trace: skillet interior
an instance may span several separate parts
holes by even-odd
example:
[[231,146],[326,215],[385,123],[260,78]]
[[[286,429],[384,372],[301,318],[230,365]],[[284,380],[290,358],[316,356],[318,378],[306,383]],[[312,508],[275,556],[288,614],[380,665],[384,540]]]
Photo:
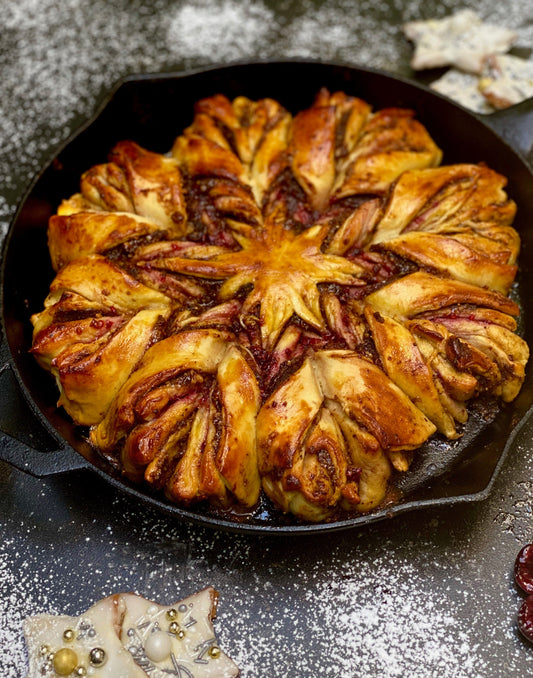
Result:
[[332,524],[300,525],[267,509],[235,523],[223,516],[180,509],[130,485],[89,448],[65,415],[56,410],[57,390],[52,380],[38,367],[28,352],[31,345],[30,314],[40,310],[53,276],[46,243],[47,221],[61,200],[78,190],[80,174],[93,164],[104,162],[110,149],[121,139],[132,139],[151,150],[166,153],[176,135],[191,122],[195,100],[220,92],[231,98],[243,94],[252,99],[272,96],[293,113],[310,105],[319,87],[344,91],[369,101],[375,109],[391,106],[412,107],[444,153],[443,163],[483,161],[509,178],[508,193],[519,205],[515,226],[522,237],[521,267],[516,286],[516,296],[523,310],[521,331],[532,346],[533,295],[526,295],[525,285],[532,265],[533,232],[528,223],[528,215],[533,213],[533,176],[523,160],[478,117],[424,88],[385,73],[340,65],[295,61],[234,65],[190,74],[149,75],[124,80],[104,103],[97,115],[69,140],[34,182],[14,219],[5,242],[2,275],[3,306],[2,317],[12,367],[32,412],[50,436],[49,450],[67,443],[85,457],[91,467],[117,486],[138,496],[140,500],[181,518],[223,528],[257,532],[304,532],[339,529],[377,520],[392,513],[423,506],[481,498],[487,495],[493,479],[505,455],[507,441],[533,402],[533,379],[529,368],[521,395],[490,423],[471,415],[464,437],[453,443],[436,439],[427,444],[408,474],[396,484],[403,497],[395,506]]

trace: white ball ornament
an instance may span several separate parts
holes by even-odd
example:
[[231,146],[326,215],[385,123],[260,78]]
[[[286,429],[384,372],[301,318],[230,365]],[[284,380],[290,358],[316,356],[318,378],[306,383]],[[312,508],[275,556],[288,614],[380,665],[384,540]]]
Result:
[[150,634],[145,641],[145,647],[144,647],[146,655],[150,660],[157,663],[163,661],[168,658],[171,652],[171,640],[168,634],[161,630],[157,630]]

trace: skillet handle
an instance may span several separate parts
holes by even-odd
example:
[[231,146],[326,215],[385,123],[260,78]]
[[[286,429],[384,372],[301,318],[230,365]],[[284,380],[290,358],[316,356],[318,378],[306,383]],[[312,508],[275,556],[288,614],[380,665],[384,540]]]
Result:
[[490,127],[512,147],[516,151],[520,153],[529,164],[533,168],[533,97],[510,107],[491,114],[481,116],[484,122]]
[[0,342],[0,461],[4,461],[16,468],[33,476],[42,477],[91,467],[89,463],[71,447],[65,443],[60,443],[50,435],[39,421],[36,414],[32,412],[24,397],[7,356],[8,351],[5,340]]

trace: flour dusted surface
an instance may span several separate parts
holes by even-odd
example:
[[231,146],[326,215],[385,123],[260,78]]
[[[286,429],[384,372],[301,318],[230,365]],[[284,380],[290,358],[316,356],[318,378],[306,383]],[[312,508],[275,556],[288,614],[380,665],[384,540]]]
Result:
[[[0,546],[0,649],[0,662],[5,678],[19,678],[26,659],[21,633],[22,619],[37,612],[79,614],[96,599],[127,589],[168,604],[211,583],[221,592],[215,627],[221,646],[232,656],[246,678],[269,678],[278,674],[312,678],[318,667],[326,677],[435,678],[504,678],[524,661],[533,669],[533,658],[515,634],[514,619],[519,597],[510,578],[518,547],[527,539],[533,503],[530,486],[513,481],[509,471],[495,489],[499,498],[490,510],[483,505],[406,515],[368,528],[316,538],[281,539],[245,538],[181,525],[151,511],[138,509],[130,498],[117,496],[101,481],[90,487],[80,479],[28,482],[19,472],[12,472],[16,490],[23,482],[29,493],[16,509],[10,509],[4,494],[0,502],[7,538]],[[518,456],[523,457],[522,478],[533,465],[533,461],[521,445]],[[490,657],[501,659],[501,669],[495,670]],[[502,492],[509,479],[513,495]],[[52,501],[56,503],[50,517],[45,516]],[[19,523],[18,511],[24,509],[25,518]]]

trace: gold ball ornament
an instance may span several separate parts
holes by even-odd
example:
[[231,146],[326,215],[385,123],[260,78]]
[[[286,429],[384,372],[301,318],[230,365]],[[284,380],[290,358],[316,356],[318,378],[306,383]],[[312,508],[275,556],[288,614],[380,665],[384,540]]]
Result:
[[181,627],[178,622],[174,621],[170,623],[169,628],[169,632],[175,635],[178,639],[182,639],[186,636],[185,632]]
[[69,628],[63,632],[63,640],[66,642],[71,642],[74,640],[75,636],[75,632],[73,629]]
[[87,675],[87,669],[83,666],[81,665],[77,667],[76,668],[73,675],[77,678],[85,678]]
[[221,652],[219,647],[217,646],[212,646],[209,650],[208,652],[209,656],[213,658],[217,658],[219,657]]
[[169,621],[172,621],[176,619],[177,615],[177,611],[175,608],[171,608],[166,612],[166,616]]
[[104,649],[99,647],[95,647],[90,651],[89,655],[89,659],[91,666],[96,667],[100,667],[104,665],[107,659],[106,653]]
[[76,653],[71,648],[63,648],[54,653],[52,661],[52,665],[55,673],[60,676],[67,676],[73,672],[78,663],[78,658]]

